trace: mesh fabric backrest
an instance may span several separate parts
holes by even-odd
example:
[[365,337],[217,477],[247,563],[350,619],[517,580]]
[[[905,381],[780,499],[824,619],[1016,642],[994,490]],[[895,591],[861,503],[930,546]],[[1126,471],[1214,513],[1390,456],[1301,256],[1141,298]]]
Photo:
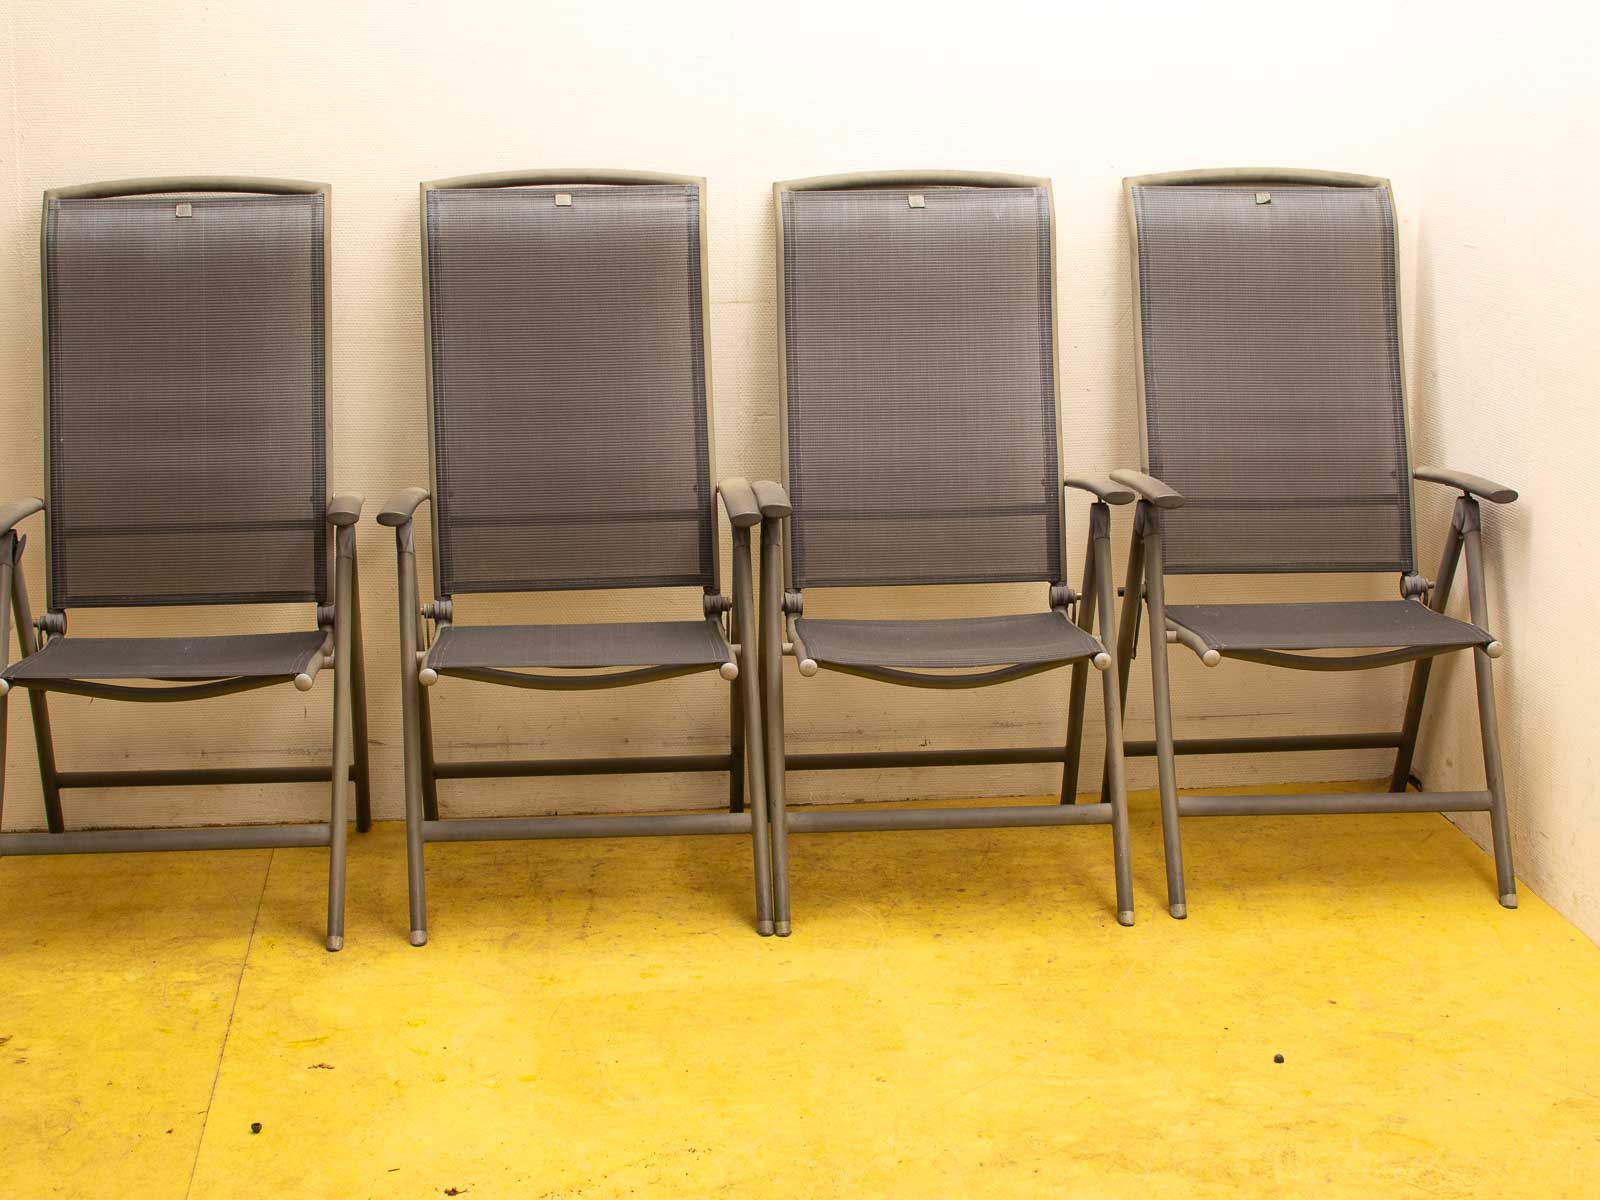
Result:
[[698,185],[429,189],[427,223],[437,520],[441,593],[712,584],[714,538],[708,458]]
[[1060,579],[1060,479],[1057,458],[1048,194],[1043,188],[901,187],[781,192],[789,487],[794,509],[790,530],[793,575],[797,587]]
[[52,607],[325,600],[325,199],[314,195],[50,199],[46,212],[50,497],[50,603]]
[[1387,188],[1265,185],[1134,185],[1149,470],[1185,495],[1185,507],[1163,516],[1166,568],[1174,573],[1410,570],[1414,560],[1396,293],[1393,216]]

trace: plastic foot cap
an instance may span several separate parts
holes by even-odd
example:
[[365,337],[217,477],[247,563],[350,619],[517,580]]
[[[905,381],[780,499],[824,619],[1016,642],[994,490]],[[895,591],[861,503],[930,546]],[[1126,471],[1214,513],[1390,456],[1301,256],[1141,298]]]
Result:
[[341,935],[329,935],[327,939],[327,950],[330,952],[337,952],[341,950],[344,944],[344,937]]
[[757,931],[759,935],[765,937],[774,935],[774,923],[770,920],[762,920],[757,922]]
[[777,936],[782,937],[790,936],[791,932],[791,923],[788,921],[777,921],[774,926],[774,932]]
[[1134,914],[1132,910],[1122,910],[1118,912],[1117,919],[1119,924],[1125,927],[1130,927],[1134,925]]
[[411,945],[419,947],[427,944],[427,932],[424,930],[412,930],[409,939]]
[[1169,906],[1170,915],[1175,919],[1185,919],[1187,915],[1186,903],[1174,903]]
[[1502,894],[1500,897],[1500,904],[1507,909],[1514,909],[1518,908],[1518,898],[1515,892]]

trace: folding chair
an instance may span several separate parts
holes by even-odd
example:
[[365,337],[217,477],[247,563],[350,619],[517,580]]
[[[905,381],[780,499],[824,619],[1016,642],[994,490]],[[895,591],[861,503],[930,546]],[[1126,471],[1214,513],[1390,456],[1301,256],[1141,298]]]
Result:
[[[758,932],[772,933],[766,801],[754,671],[743,671],[742,633],[754,633],[749,532],[761,519],[751,486],[741,478],[710,486],[711,432],[707,375],[704,183],[700,178],[622,171],[560,170],[467,177],[422,184],[421,200],[432,490],[412,488],[391,499],[378,521],[395,528],[398,552],[411,942],[426,943],[423,849],[425,842],[740,833],[752,838]],[[730,752],[695,755],[524,760],[435,760],[427,691],[442,677],[555,692],[624,687],[714,670],[731,683]],[[728,772],[728,812],[476,819],[440,817],[439,780],[674,772]],[[698,588],[670,621],[489,626],[457,622],[453,598],[461,594],[619,588]],[[434,601],[419,609],[413,515],[432,499]],[[721,595],[714,489],[732,527],[733,599]],[[750,804],[744,804],[743,773],[749,773]]]
[[[49,832],[0,833],[0,855],[323,846],[330,849],[327,949],[343,946],[347,785],[355,781],[358,828],[370,827],[367,734],[354,527],[363,504],[359,495],[326,496],[327,185],[245,177],[112,181],[45,192],[42,231],[45,468],[49,497],[11,504],[0,517],[0,631],[13,619],[23,657],[0,672],[0,717],[10,687],[28,689]],[[164,703],[216,697],[290,682],[305,692],[324,668],[335,671],[332,766],[69,771],[56,766],[46,694],[53,691],[105,700]],[[60,797],[65,789],[331,781],[330,819],[307,825],[66,831]],[[69,608],[314,602],[312,628],[299,632],[194,637],[79,637],[67,635]],[[35,512],[47,512],[46,613],[35,623],[29,606],[16,523]]]
[[[1048,180],[1000,175],[922,173],[827,177],[776,184],[780,344],[785,386],[784,487],[764,482],[755,488],[763,507],[761,647],[778,934],[790,932],[786,837],[789,832],[1110,824],[1119,922],[1133,923],[1116,667],[1091,631],[1096,613],[1107,646],[1113,627],[1108,505],[1132,502],[1132,492],[1101,479],[1061,476],[1054,330],[1052,201]],[[824,669],[903,686],[938,689],[992,686],[1064,666],[1073,667],[1068,727],[1081,729],[1088,662],[1104,672],[1109,794],[1101,803],[1077,805],[1065,782],[1060,804],[872,811],[787,811],[784,771],[948,764],[1064,763],[1079,739],[1045,748],[786,754],[781,663],[792,654],[803,677]],[[827,620],[804,616],[802,593],[808,587],[1044,582],[1043,611],[994,617],[929,620]],[[1062,484],[1092,493],[1082,595],[1066,585]]]
[[[1125,671],[1136,641],[1141,595],[1149,615],[1156,740],[1126,744],[1128,754],[1157,756],[1170,910],[1178,918],[1187,912],[1179,828],[1180,816],[1307,813],[1490,812],[1500,903],[1515,908],[1516,899],[1490,662],[1503,651],[1490,632],[1481,555],[1479,498],[1503,505],[1517,498],[1513,490],[1458,471],[1408,468],[1394,217],[1389,183],[1383,179],[1299,170],[1219,170],[1147,176],[1125,180],[1131,223],[1145,474],[1113,471],[1113,477],[1139,493],[1118,642],[1118,661]],[[1299,670],[1350,671],[1414,662],[1403,727],[1397,732],[1174,739],[1166,644],[1184,645],[1212,667],[1225,658]],[[1389,748],[1397,752],[1388,794],[1181,796],[1176,789],[1175,754]],[[1484,791],[1408,793],[1406,789],[1433,657],[1456,650],[1473,652],[1486,777]],[[1396,571],[1401,599],[1310,603],[1166,604],[1165,576]],[[1412,477],[1460,489],[1435,582],[1416,574]],[[1462,549],[1466,556],[1471,623],[1444,614]]]

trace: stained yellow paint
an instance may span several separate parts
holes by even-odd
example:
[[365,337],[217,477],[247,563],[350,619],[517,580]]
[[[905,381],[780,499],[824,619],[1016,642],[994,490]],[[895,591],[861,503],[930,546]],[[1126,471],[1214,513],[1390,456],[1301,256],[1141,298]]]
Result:
[[0,862],[0,1179],[14,1196],[372,1197],[716,1197],[1579,1197],[1600,1193],[1600,951],[1524,888],[1519,912],[1498,907],[1489,859],[1438,816],[1216,819],[1185,822],[1192,917],[1177,923],[1163,913],[1159,829],[1152,797],[1135,797],[1137,927],[1116,925],[1105,829],[822,835],[793,838],[796,936],[761,940],[749,931],[748,844],[738,838],[437,846],[429,849],[431,944],[407,945],[400,827],[353,838],[347,950],[330,956],[319,945],[324,856],[311,851]]

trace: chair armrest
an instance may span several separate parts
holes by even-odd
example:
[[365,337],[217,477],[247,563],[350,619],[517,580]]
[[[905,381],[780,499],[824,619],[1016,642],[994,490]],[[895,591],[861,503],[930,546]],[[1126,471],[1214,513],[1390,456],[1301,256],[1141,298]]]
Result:
[[748,528],[757,525],[761,519],[761,513],[753,490],[748,480],[742,477],[730,477],[720,481],[716,489],[731,524],[737,528]]
[[36,497],[27,497],[0,506],[0,533],[6,532],[28,517],[45,509],[45,501]]
[[390,527],[397,527],[411,522],[416,508],[431,497],[428,489],[410,486],[390,498],[376,517],[379,524]]
[[359,521],[364,503],[364,496],[353,493],[342,493],[331,498],[326,505],[326,518],[329,524],[336,526],[353,525]]
[[1132,502],[1135,498],[1135,493],[1127,486],[1118,486],[1107,478],[1091,476],[1069,475],[1063,478],[1063,486],[1092,493],[1098,500],[1115,505],[1124,505]]
[[1417,480],[1437,483],[1456,488],[1468,494],[1478,496],[1497,504],[1511,503],[1518,499],[1518,493],[1513,489],[1479,476],[1446,468],[1421,467],[1415,470],[1412,475]]
[[1111,479],[1132,489],[1142,499],[1161,509],[1175,509],[1183,506],[1185,499],[1183,495],[1156,478],[1144,473],[1121,468],[1110,471]]
[[785,489],[779,483],[769,480],[757,480],[752,485],[763,519],[780,519],[789,517],[793,512],[792,504]]

